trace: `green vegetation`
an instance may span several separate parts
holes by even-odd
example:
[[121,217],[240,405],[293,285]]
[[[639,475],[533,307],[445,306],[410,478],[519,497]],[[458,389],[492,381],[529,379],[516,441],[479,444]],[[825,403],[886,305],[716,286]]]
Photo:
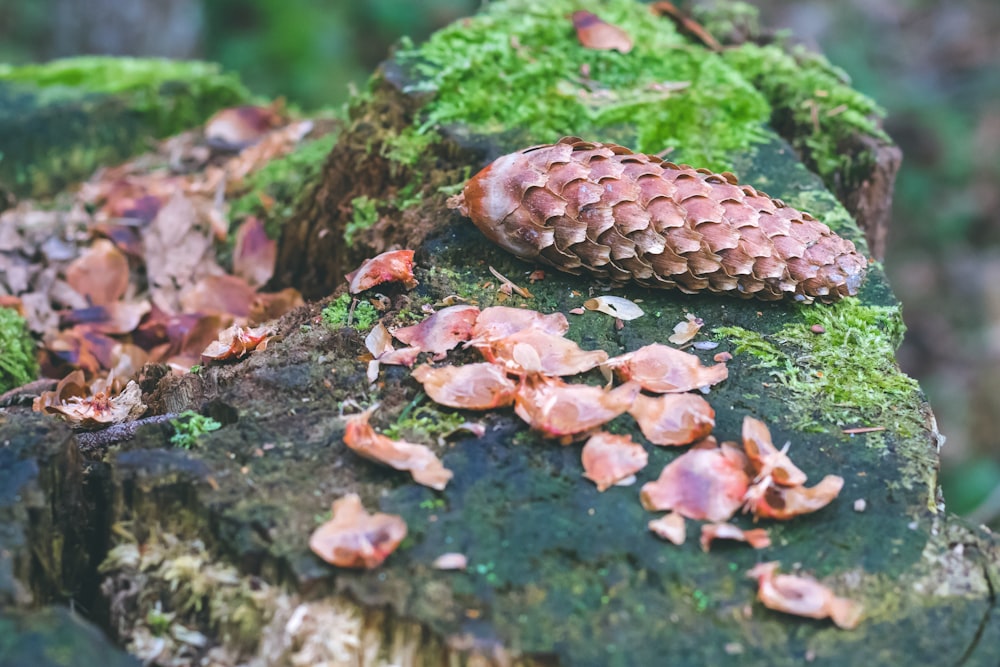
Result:
[[436,132],[427,128],[422,129],[414,126],[408,126],[398,133],[387,138],[382,148],[382,155],[393,162],[410,167],[415,166],[426,153],[428,148],[439,141],[442,137]]
[[416,398],[405,408],[395,422],[383,431],[384,435],[394,439],[399,439],[417,441],[435,440],[446,437],[457,431],[467,420],[464,416],[457,412],[439,410],[435,405],[419,405],[428,397],[421,391]]
[[[737,354],[747,354],[756,358],[759,366],[769,370],[783,391],[789,392],[788,404],[804,406],[807,412],[789,415],[795,427],[812,430],[859,424],[883,426],[912,436],[920,416],[919,408],[920,398],[917,382],[900,371],[895,360],[895,351],[902,339],[904,328],[898,307],[862,305],[856,298],[848,298],[833,306],[806,306],[800,308],[802,320],[787,324],[774,334],[766,335],[738,327],[724,327],[713,330],[717,336],[733,344]],[[814,333],[813,327],[822,328],[822,333]]]
[[345,293],[329,303],[322,311],[321,316],[325,324],[332,328],[339,328],[347,326],[351,326],[360,332],[368,332],[378,320],[379,316],[378,312],[372,304],[365,300],[355,300],[349,293]]
[[169,440],[174,446],[192,450],[197,444],[198,437],[221,428],[222,424],[211,417],[205,416],[191,410],[179,414],[177,418],[169,420],[175,431],[174,435]]
[[[493,133],[518,129],[538,140],[554,140],[565,134],[620,141],[647,153],[672,148],[686,161],[717,169],[728,168],[726,153],[748,149],[771,114],[767,99],[719,57],[681,37],[669,20],[654,18],[646,5],[628,0],[610,0],[594,7],[570,0],[539,4],[525,0],[489,4],[476,16],[440,30],[419,48],[405,43],[396,58],[421,78],[418,88],[435,94],[425,108],[427,125],[461,122],[480,132]],[[577,40],[568,15],[580,8],[598,11],[603,19],[626,30],[635,44],[628,54],[584,48]]]
[[344,240],[348,245],[352,245],[357,234],[371,228],[378,220],[377,201],[365,196],[362,196],[352,199],[351,204],[353,212],[351,220],[347,222],[343,235]]
[[11,308],[0,308],[0,394],[36,379],[39,369],[35,354],[35,345],[29,334],[25,321]]

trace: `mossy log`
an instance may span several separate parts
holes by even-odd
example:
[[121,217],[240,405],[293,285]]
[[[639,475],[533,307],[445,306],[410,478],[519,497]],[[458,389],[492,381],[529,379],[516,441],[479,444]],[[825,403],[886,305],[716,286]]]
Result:
[[[620,327],[599,312],[572,317],[569,336],[586,348],[617,354],[664,338],[690,312],[703,319],[722,350],[733,352],[729,379],[710,393],[720,439],[735,439],[745,414],[766,420],[778,443],[791,442],[794,461],[811,475],[839,474],[847,480],[839,498],[820,512],[772,527],[769,549],[673,547],[649,534],[636,485],[599,492],[581,477],[579,446],[562,447],[529,432],[511,410],[467,414],[430,405],[405,367],[387,367],[374,387],[367,382],[363,329],[325,324],[320,308],[343,292],[342,275],[370,254],[399,245],[416,249],[418,288],[386,287],[385,324],[411,323],[422,307],[457,295],[485,307],[502,301],[489,267],[519,283],[534,269],[486,241],[470,223],[445,207],[445,199],[468,175],[499,154],[566,133],[635,145],[663,139],[640,121],[667,102],[626,91],[627,55],[582,50],[567,20],[569,1],[527,11],[520,2],[497,2],[483,15],[437,36],[429,49],[387,64],[358,101],[315,186],[302,193],[298,212],[282,232],[279,281],[327,299],[294,312],[278,323],[284,338],[245,360],[177,378],[150,371],[142,382],[151,404],[163,411],[199,410],[224,424],[189,450],[172,447],[167,423],[141,427],[133,439],[81,456],[70,430],[13,408],[3,413],[0,586],[4,604],[20,608],[73,599],[129,649],[160,664],[493,665],[625,666],[670,664],[739,665],[994,665],[1000,634],[996,597],[1000,551],[995,537],[946,513],[937,496],[938,432],[917,385],[896,369],[893,353],[903,331],[897,304],[877,264],[858,297],[833,305],[795,306],[636,288],[613,292],[641,302],[646,315]],[[445,114],[448,77],[434,77],[435,53],[459,34],[467,49],[451,55],[469,70],[463,93],[474,94],[476,76],[501,85],[482,62],[524,58],[525,68],[542,58],[575,68],[587,60],[593,80],[616,73],[609,105],[628,98],[635,123],[597,107],[581,119],[566,113],[564,96],[540,101],[556,120],[495,118],[462,123]],[[740,130],[709,139],[700,133],[724,131],[671,98],[667,118],[685,118],[692,137],[673,143],[678,161],[696,155],[818,217],[863,247],[863,233],[818,176],[805,167],[787,141],[768,128],[770,105],[739,110]],[[306,541],[335,498],[358,492],[367,507],[402,515],[410,536],[380,569],[370,572],[338,570],[313,556]],[[761,560],[780,560],[787,571],[799,566],[865,606],[865,619],[853,632],[763,609],[745,572]],[[434,447],[455,477],[441,493],[413,484],[408,476],[360,458],[343,445],[344,408],[381,402],[374,423]],[[711,85],[751,95],[754,86],[637,3],[618,0],[587,8],[647,39],[663,58],[663,39]],[[550,273],[530,287],[533,298],[509,297],[505,304],[566,313],[599,287],[589,278]],[[485,436],[437,439],[447,425],[470,418],[484,423]],[[639,483],[651,480],[678,452],[654,447]],[[444,552],[463,552],[470,563],[465,571],[440,572],[431,565]],[[850,436],[842,428],[885,427],[882,431]],[[611,427],[641,437],[624,418]],[[635,57],[651,62],[637,42]]]

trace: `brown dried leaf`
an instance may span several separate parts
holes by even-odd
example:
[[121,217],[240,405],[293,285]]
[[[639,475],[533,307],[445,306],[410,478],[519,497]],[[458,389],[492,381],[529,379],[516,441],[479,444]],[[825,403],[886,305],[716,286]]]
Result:
[[779,520],[787,520],[793,517],[818,511],[827,505],[839,495],[844,483],[843,477],[833,475],[828,475],[815,486],[808,488],[803,486],[789,487],[782,487],[769,484],[766,479],[750,488],[747,494],[747,506],[757,518],[767,518]]
[[357,270],[345,276],[349,284],[349,290],[351,294],[357,294],[376,286],[388,282],[403,282],[406,289],[411,289],[418,284],[413,274],[413,250],[397,250],[382,253],[373,258],[366,259]]
[[629,412],[638,424],[643,434],[651,443],[662,446],[675,445],[686,445],[705,438],[710,435],[715,423],[715,412],[703,397],[692,394],[665,394],[655,397],[638,395]]
[[496,365],[488,363],[479,363],[460,366],[444,366],[435,368],[425,364],[413,369],[412,376],[423,385],[424,390],[432,400],[439,404],[458,408],[474,410],[486,410],[509,405],[513,400],[518,385],[509,378],[504,370]]
[[[142,391],[134,381],[130,381],[120,393],[113,395],[113,381],[95,382],[91,387],[92,394],[84,397],[76,395],[54,403],[44,394],[35,400],[35,410],[42,410],[46,413],[58,415],[72,426],[85,429],[101,428],[113,424],[137,420],[146,410],[146,405],[142,401]],[[55,392],[65,391],[66,387],[60,383]]]
[[235,233],[235,244],[232,257],[234,274],[246,280],[248,284],[254,287],[259,287],[264,285],[269,281],[273,274],[277,253],[277,243],[267,236],[263,222],[255,216],[249,216],[237,229]]
[[704,324],[703,320],[690,313],[686,315],[686,320],[679,323],[673,329],[674,333],[667,338],[669,342],[676,345],[682,345],[688,342],[694,338],[700,330]]
[[758,599],[769,609],[804,617],[819,619],[830,617],[839,628],[850,629],[857,627],[863,613],[863,608],[860,603],[837,596],[827,587],[810,577],[777,574],[778,562],[760,563],[747,573],[749,577],[758,579]]
[[474,324],[480,312],[477,307],[469,305],[455,305],[440,310],[416,325],[400,328],[392,332],[394,337],[404,343],[435,355],[435,359],[442,359],[447,352],[455,348],[459,343],[471,340]]
[[668,540],[676,545],[682,545],[686,539],[686,534],[685,521],[684,517],[677,513],[671,512],[657,519],[649,521],[647,525],[649,530],[662,539]]
[[602,492],[621,481],[631,477],[647,465],[648,455],[644,448],[627,435],[617,435],[601,432],[590,437],[582,451],[582,463],[584,470],[584,477],[594,482],[597,486],[598,491]]
[[515,412],[534,429],[546,437],[555,438],[567,443],[599,427],[628,410],[640,389],[636,383],[627,383],[609,391],[603,388],[585,385],[567,384],[559,380],[541,377],[521,384],[515,397]]
[[351,450],[368,459],[385,464],[402,471],[409,471],[414,481],[425,486],[438,490],[443,490],[453,475],[430,449],[424,445],[393,440],[386,436],[376,433],[369,423],[369,418],[377,405],[363,412],[352,416],[347,419],[343,441]]
[[610,367],[624,380],[633,380],[639,382],[645,390],[655,393],[677,393],[714,385],[728,378],[728,369],[723,363],[705,368],[697,356],[681,351],[669,346],[655,343],[641,348],[633,352],[609,359],[606,365]]
[[624,54],[630,52],[633,47],[632,40],[628,33],[619,27],[604,21],[594,14],[588,11],[579,10],[572,13],[572,20],[578,39],[583,47],[596,50],[616,50]]
[[740,508],[750,480],[742,466],[720,448],[697,447],[683,454],[666,466],[657,480],[646,484],[642,487],[640,497],[643,507],[651,511],[672,510],[687,518],[714,521],[726,521]]
[[91,304],[98,306],[106,306],[118,301],[125,293],[130,279],[128,261],[124,254],[120,252],[114,244],[106,239],[98,239],[66,268],[66,280],[73,289],[88,299]]
[[195,313],[231,315],[238,318],[248,318],[252,304],[256,298],[255,291],[243,278],[233,275],[220,274],[205,276],[194,285],[181,293],[180,301],[183,312]]
[[282,123],[283,119],[274,105],[266,107],[256,106],[244,106],[222,109],[212,116],[205,124],[204,131],[206,142],[213,147],[233,151],[237,151],[257,143],[267,134]]
[[771,477],[776,484],[783,486],[802,486],[807,480],[807,475],[791,462],[786,452],[787,446],[781,450],[776,449],[772,441],[770,431],[764,423],[749,416],[745,416],[742,428],[742,437],[744,449],[759,479]]
[[671,2],[665,0],[652,3],[649,8],[656,16],[666,16],[673,20],[681,32],[685,33],[698,40],[709,49],[716,52],[722,51],[722,46],[705,28],[682,12]]
[[304,305],[304,301],[299,291],[290,287],[279,292],[273,293],[259,293],[255,295],[250,305],[249,316],[249,323],[256,326],[265,322],[279,318],[294,309]]
[[242,358],[252,351],[256,349],[269,337],[274,333],[272,327],[264,326],[253,328],[234,325],[219,333],[217,340],[208,345],[201,353],[202,363]]
[[729,523],[710,523],[701,526],[700,544],[703,551],[708,552],[713,541],[717,539],[724,539],[745,542],[755,549],[761,549],[769,547],[772,543],[766,529],[753,529],[745,530]]
[[397,547],[407,535],[407,526],[400,516],[381,513],[369,514],[365,511],[358,494],[348,494],[332,504],[332,518],[314,531],[310,537],[309,544],[312,551],[325,561],[339,567],[372,569],[378,567]]

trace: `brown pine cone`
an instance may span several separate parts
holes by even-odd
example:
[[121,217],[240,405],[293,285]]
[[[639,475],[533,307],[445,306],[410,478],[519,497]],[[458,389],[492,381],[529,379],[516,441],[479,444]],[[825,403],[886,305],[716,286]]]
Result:
[[851,242],[840,237],[816,219],[746,185],[739,185],[735,177],[667,162],[612,144],[591,143],[569,136],[556,144],[535,146],[499,158],[467,182],[462,193],[449,200],[449,205],[470,218],[488,238],[523,259],[543,262],[573,274],[587,272],[619,283],[631,280],[646,287],[675,288],[690,293],[706,290],[762,299],[832,302],[856,293],[863,280],[867,263]]

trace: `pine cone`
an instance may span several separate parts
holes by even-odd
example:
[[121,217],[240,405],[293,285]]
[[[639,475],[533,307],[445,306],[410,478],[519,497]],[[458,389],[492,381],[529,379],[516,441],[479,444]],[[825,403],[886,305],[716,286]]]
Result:
[[735,177],[668,162],[615,145],[588,142],[569,136],[556,144],[535,146],[499,158],[467,182],[462,193],[449,200],[449,205],[470,218],[488,238],[523,259],[542,262],[576,275],[583,271],[620,283],[630,280],[647,287],[676,288],[688,293],[706,290],[762,299],[832,302],[857,293],[868,264],[851,242],[840,237],[816,219],[746,185],[739,185]]

